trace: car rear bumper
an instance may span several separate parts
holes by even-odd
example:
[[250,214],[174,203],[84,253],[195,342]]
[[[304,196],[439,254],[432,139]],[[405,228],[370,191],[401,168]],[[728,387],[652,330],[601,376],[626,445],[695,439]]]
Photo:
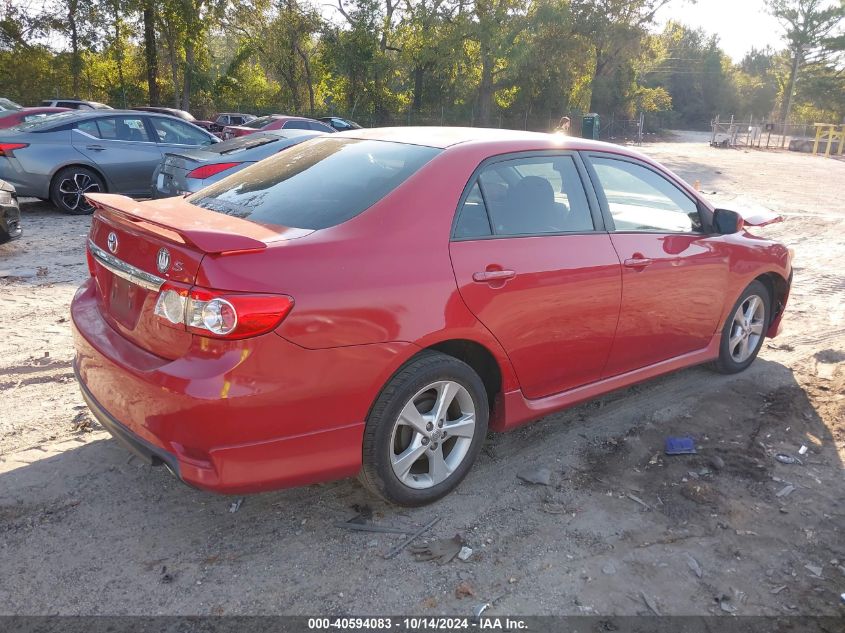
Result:
[[364,421],[371,405],[405,344],[378,345],[314,350],[302,348],[273,333],[251,339],[229,342],[210,354],[206,339],[198,338],[187,354],[173,361],[154,356],[118,334],[101,316],[92,282],[85,283],[76,294],[71,307],[78,381],[93,413],[114,436],[148,461],[164,463],[188,485],[220,493],[249,493],[342,478],[356,474],[360,468]]

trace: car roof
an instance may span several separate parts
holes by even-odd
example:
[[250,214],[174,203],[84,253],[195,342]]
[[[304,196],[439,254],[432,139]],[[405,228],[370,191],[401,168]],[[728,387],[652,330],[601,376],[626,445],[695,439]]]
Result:
[[379,140],[434,147],[444,149],[457,145],[469,143],[486,145],[493,149],[500,144],[503,150],[510,151],[550,150],[558,149],[607,151],[610,147],[618,153],[640,154],[618,145],[558,134],[503,129],[459,127],[414,126],[405,127],[365,128],[341,132],[338,136],[371,140]]

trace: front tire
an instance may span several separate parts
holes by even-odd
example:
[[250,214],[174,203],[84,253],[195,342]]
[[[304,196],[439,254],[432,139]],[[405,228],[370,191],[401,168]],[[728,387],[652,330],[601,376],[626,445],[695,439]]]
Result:
[[363,443],[361,481],[370,490],[387,501],[404,506],[421,506],[440,499],[456,487],[467,474],[477,456],[487,432],[489,410],[486,390],[478,374],[467,364],[453,357],[435,352],[424,352],[403,366],[381,392],[367,420]]
[[754,360],[761,349],[770,320],[771,298],[768,289],[761,282],[754,280],[744,291],[730,312],[722,332],[719,358],[713,364],[714,369],[720,373],[731,374],[745,370]]
[[87,193],[105,192],[106,188],[103,180],[97,173],[88,168],[80,166],[70,166],[59,171],[53,179],[50,189],[50,200],[61,212],[73,215],[84,215],[93,213],[93,208],[84,197]]

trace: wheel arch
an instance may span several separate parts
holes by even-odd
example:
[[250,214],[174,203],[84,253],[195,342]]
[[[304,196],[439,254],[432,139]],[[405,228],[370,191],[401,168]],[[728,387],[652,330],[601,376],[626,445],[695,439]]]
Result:
[[770,271],[757,276],[754,280],[762,283],[767,289],[771,297],[770,311],[767,335],[769,337],[775,336],[777,328],[784,311],[788,297],[791,284],[791,279],[788,280],[779,273],[774,271]]

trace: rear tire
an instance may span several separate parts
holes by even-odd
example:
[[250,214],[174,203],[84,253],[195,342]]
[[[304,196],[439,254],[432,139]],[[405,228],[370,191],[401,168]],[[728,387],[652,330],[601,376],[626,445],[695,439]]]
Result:
[[487,431],[489,411],[486,389],[478,374],[467,364],[451,356],[431,351],[420,354],[402,367],[382,390],[368,418],[364,435],[360,481],[371,491],[387,501],[404,506],[420,506],[438,500],[454,489],[468,473],[480,450]]
[[50,200],[61,212],[73,215],[85,215],[93,213],[93,207],[85,200],[84,195],[88,193],[105,192],[106,188],[103,180],[99,174],[88,168],[80,166],[70,166],[59,171],[52,180],[50,190]]
[[771,298],[768,290],[764,284],[755,279],[744,291],[731,310],[722,331],[719,358],[713,363],[713,367],[718,373],[733,374],[745,370],[755,359],[761,349],[770,320]]

